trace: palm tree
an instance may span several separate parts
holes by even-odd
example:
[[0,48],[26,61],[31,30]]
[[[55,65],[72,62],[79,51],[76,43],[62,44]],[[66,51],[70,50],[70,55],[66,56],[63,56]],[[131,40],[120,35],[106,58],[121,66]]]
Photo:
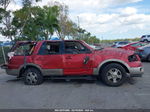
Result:
[[59,22],[57,18],[58,17],[58,13],[59,11],[57,6],[50,7],[46,7],[45,5],[44,10],[44,21],[43,19],[44,28],[45,40],[48,40],[50,36],[50,38],[51,38],[55,31],[60,31],[60,28],[58,24],[59,24]]

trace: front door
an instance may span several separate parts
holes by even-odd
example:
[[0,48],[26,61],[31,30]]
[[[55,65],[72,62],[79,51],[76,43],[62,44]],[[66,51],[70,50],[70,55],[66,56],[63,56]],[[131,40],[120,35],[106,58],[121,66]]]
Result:
[[82,44],[82,43],[75,41],[65,41],[64,44],[65,49],[64,50],[63,61],[64,59],[64,74],[67,75],[91,75],[92,73],[92,54],[89,49],[88,49],[83,45]]

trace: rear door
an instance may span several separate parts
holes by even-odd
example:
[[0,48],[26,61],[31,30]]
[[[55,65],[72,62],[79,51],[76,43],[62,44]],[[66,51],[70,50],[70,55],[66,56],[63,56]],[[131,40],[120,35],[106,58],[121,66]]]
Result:
[[67,41],[65,42],[64,43],[64,53],[63,57],[64,65],[64,74],[67,75],[91,75],[92,73],[92,62],[93,64],[92,57],[92,52],[81,43],[77,41]]
[[34,59],[35,64],[39,65],[42,69],[44,73],[44,75],[63,75],[63,68],[62,70],[63,66],[62,54],[61,50],[62,46],[61,48],[61,41],[47,41],[45,42],[44,42],[39,51],[38,55],[36,55],[36,57]]
[[[25,63],[25,54],[27,58],[28,59],[32,54],[33,50],[36,43],[34,42],[19,42],[21,43],[17,43],[13,48],[12,46],[11,52],[8,53],[9,61],[8,67],[12,69],[17,69],[22,65]],[[26,50],[26,54],[25,52]]]

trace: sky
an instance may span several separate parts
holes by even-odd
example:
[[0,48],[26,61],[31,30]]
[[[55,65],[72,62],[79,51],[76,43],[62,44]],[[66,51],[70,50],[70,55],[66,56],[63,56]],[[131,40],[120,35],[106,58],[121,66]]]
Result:
[[[69,6],[69,17],[76,23],[78,23],[78,17],[79,19],[79,26],[85,29],[93,35],[94,35],[101,39],[118,39],[131,38],[140,37],[143,35],[150,34],[150,0],[55,0],[61,3],[63,3]],[[10,10],[15,10],[21,8],[21,4],[20,0],[15,0],[15,2],[12,2],[9,7]],[[50,4],[53,0],[42,0],[42,1],[36,4],[37,5],[42,6]]]

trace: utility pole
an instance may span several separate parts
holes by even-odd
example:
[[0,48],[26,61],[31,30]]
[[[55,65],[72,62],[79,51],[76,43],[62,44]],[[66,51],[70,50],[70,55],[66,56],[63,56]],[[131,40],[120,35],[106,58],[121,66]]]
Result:
[[77,16],[78,26],[79,29],[80,27],[80,20],[79,16]]

